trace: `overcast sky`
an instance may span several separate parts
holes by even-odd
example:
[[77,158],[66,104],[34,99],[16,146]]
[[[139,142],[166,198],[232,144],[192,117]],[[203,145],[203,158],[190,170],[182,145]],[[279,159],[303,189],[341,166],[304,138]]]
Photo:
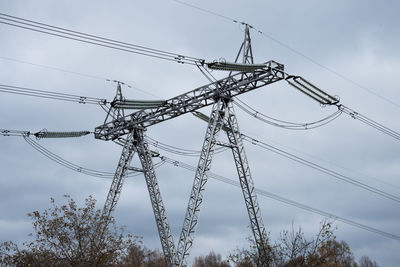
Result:
[[[400,73],[400,40],[398,12],[400,8],[399,1],[226,1],[187,2],[240,21],[245,21],[264,33],[251,31],[255,61],[264,62],[273,59],[285,65],[287,73],[301,75],[333,95],[339,95],[343,104],[399,132],[400,94],[398,89]],[[133,86],[123,88],[124,97],[131,99],[167,99],[208,83],[205,77],[194,67],[63,39],[0,24],[0,83],[4,84],[58,92],[112,99],[117,86],[105,79],[117,79]],[[171,1],[75,1],[15,0],[0,2],[0,12],[70,29],[140,45],[197,57],[211,61],[222,58],[233,61],[243,39],[243,27],[226,19]],[[400,142],[344,114],[336,120],[320,128],[303,131],[292,131],[264,124],[236,108],[240,129],[244,133],[392,194],[400,197]],[[88,195],[94,195],[101,209],[112,180],[91,177],[69,170],[46,158],[31,147],[20,137],[0,137],[0,239],[22,242],[32,230],[27,212],[48,208],[50,196],[59,203],[63,203],[63,194],[69,194],[81,204]],[[287,198],[395,235],[400,236],[400,207],[398,203],[333,178],[245,142],[248,158],[256,187]],[[225,256],[235,248],[246,246],[246,237],[251,235],[245,205],[239,188],[211,179],[207,184],[199,223],[191,255],[205,255],[211,249]],[[106,113],[98,106],[72,103],[1,93],[0,128],[35,132],[45,128],[51,131],[92,130],[103,123]],[[315,121],[334,112],[334,107],[323,107],[282,81],[240,96],[241,100],[264,114],[284,120],[299,122]],[[161,248],[144,177],[127,178],[115,214],[117,224],[126,226],[127,232],[144,237],[144,243],[151,248]],[[80,166],[103,171],[114,172],[122,148],[111,142],[99,141],[90,135],[75,139],[38,140],[43,147]],[[400,261],[400,242],[337,221],[337,238],[348,242],[357,259],[366,254],[383,266],[397,266]],[[175,239],[179,237],[194,173],[164,163],[157,171],[161,191]],[[301,227],[308,237],[316,233],[324,217],[262,196],[258,196],[266,229],[270,232],[272,240],[276,240],[282,230]],[[147,134],[158,141],[187,149],[200,150],[207,124],[188,114],[149,128]],[[212,172],[237,180],[231,153],[227,151],[214,157]],[[198,158],[178,156],[159,150],[161,154],[193,165],[197,165]],[[49,67],[85,74],[92,77],[56,70]],[[214,71],[214,76],[223,77],[227,74]],[[131,165],[139,166],[136,158]]]

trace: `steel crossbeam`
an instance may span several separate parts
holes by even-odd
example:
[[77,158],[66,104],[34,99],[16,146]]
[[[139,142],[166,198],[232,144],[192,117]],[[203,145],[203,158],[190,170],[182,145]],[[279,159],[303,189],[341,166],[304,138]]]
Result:
[[177,256],[179,262],[178,266],[186,266],[186,256],[188,256],[192,247],[195,229],[198,223],[200,210],[200,206],[203,200],[203,193],[208,178],[207,174],[211,167],[212,158],[217,136],[222,126],[223,120],[225,116],[226,109],[225,98],[221,98],[214,104],[208,125],[198,165],[195,176],[183,225],[178,245]]
[[95,138],[103,140],[113,140],[130,132],[135,128],[144,128],[204,107],[214,104],[218,99],[221,94],[228,97],[232,97],[278,81],[284,79],[284,66],[274,61],[268,61],[265,68],[251,73],[240,72],[183,94],[168,100],[163,104],[156,108],[148,109],[144,109],[104,124],[95,128]]
[[144,130],[134,130],[135,142],[135,148],[141,162],[150,198],[158,230],[163,251],[166,262],[168,267],[176,266],[176,251],[172,234],[168,221],[166,211],[163,203],[154,168],[151,152],[146,141],[144,139]]

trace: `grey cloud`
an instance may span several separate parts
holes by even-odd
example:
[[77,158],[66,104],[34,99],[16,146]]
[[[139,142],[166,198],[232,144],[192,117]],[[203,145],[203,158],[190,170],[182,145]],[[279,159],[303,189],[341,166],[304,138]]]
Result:
[[[373,1],[287,1],[283,2],[261,1],[244,2],[220,1],[203,1],[202,7],[249,23],[308,56],[399,104],[400,96],[398,92],[399,38],[397,27],[398,1],[387,1],[383,4]],[[208,82],[199,72],[191,67],[61,39],[0,25],[2,39],[0,56],[12,58],[93,75],[101,78],[95,79],[0,59],[0,83],[32,88],[112,99],[116,85],[105,81],[101,77],[121,80],[163,99],[191,90]],[[242,28],[232,22],[180,5],[173,1],[120,1],[111,5],[108,1],[57,1],[2,1],[0,9],[5,13],[132,43],[212,60],[222,58],[233,60],[243,38]],[[262,124],[236,108],[241,129],[245,133],[326,166],[398,195],[399,142],[344,115],[327,126],[307,131],[289,131]],[[68,193],[79,202],[91,193],[97,198],[99,207],[103,205],[111,180],[89,177],[67,170],[37,153],[20,138],[0,137],[1,201],[0,210],[1,240],[23,240],[24,234],[30,231],[26,213],[47,208],[51,196],[62,202],[62,195]],[[323,175],[249,144],[245,144],[256,187],[398,235],[398,205]],[[275,59],[285,64],[289,73],[300,74],[328,92],[339,95],[344,104],[398,131],[398,108],[340,78],[262,35],[252,31],[253,48],[257,63]],[[247,216],[240,189],[210,179],[206,187],[205,198],[193,250],[194,255],[205,254],[211,249],[225,255],[232,249],[246,245],[246,238],[250,233]],[[99,107],[2,94],[0,128],[38,131],[44,128],[51,130],[91,130],[103,122],[105,114]],[[244,95],[239,98],[267,115],[291,121],[312,121],[328,115],[333,109],[322,109],[314,102],[293,89],[283,82]],[[160,247],[146,186],[142,176],[127,180],[115,213],[118,222],[134,234],[142,236],[149,247]],[[113,144],[85,137],[72,140],[39,140],[40,144],[71,161],[84,166],[109,172],[115,169],[121,148]],[[156,170],[175,240],[179,235],[194,174],[166,164]],[[339,228],[337,236],[349,242],[357,258],[367,254],[383,266],[397,266],[399,243],[337,221]],[[259,195],[264,222],[275,239],[283,229],[290,229],[292,223],[305,229],[308,236],[315,232],[322,217]],[[206,125],[189,114],[148,129],[148,135],[162,142],[184,148],[200,150]],[[231,154],[226,152],[215,157],[212,171],[237,180]],[[124,88],[125,97],[135,99],[155,98],[133,88]],[[164,153],[195,166],[198,160]],[[226,74],[214,71],[213,75],[220,78]],[[207,114],[211,109],[201,110]]]

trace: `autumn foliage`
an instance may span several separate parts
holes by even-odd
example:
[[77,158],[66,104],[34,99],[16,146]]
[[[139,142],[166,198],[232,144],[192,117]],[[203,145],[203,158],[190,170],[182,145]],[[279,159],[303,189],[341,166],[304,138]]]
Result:
[[52,207],[43,212],[35,211],[27,215],[32,219],[34,231],[31,235],[33,240],[29,242],[25,242],[21,248],[12,242],[2,243],[0,249],[0,265],[20,266],[124,266],[128,267],[157,266],[163,266],[164,262],[163,258],[159,252],[149,250],[142,246],[141,239],[124,233],[123,229],[116,227],[113,217],[105,228],[101,210],[95,208],[96,201],[91,197],[87,197],[84,208],[78,208],[76,203],[70,196],[65,196],[68,203],[60,207],[56,205],[54,199],[51,199]]
[[[109,221],[104,219],[101,210],[95,209],[96,201],[91,197],[86,198],[84,207],[79,208],[74,200],[66,195],[67,204],[60,206],[56,205],[54,199],[51,199],[51,207],[42,212],[35,211],[27,215],[32,219],[34,232],[31,236],[31,240],[24,243],[20,246],[10,241],[0,244],[0,266],[91,266],[154,267],[166,267],[165,261],[160,251],[148,249],[144,246],[140,237],[124,234],[124,229],[116,226],[113,218]],[[193,267],[228,267],[232,266],[241,267],[265,266],[284,267],[304,267],[309,266],[332,267],[379,267],[366,256],[362,257],[359,263],[356,262],[349,246],[345,241],[338,241],[334,233],[335,229],[332,222],[326,221],[321,222],[319,230],[316,235],[311,238],[306,238],[300,227],[296,232],[293,227],[291,231],[286,230],[282,232],[280,238],[272,243],[266,235],[264,247],[269,251],[266,259],[259,259],[257,251],[257,247],[253,240],[249,237],[249,245],[241,249],[237,249],[230,254],[227,260],[223,260],[221,256],[211,251],[208,255],[194,257]]]

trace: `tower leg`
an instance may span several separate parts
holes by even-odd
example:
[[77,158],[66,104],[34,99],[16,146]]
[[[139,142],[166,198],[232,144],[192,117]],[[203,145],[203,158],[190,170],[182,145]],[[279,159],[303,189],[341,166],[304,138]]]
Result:
[[232,147],[232,151],[238,174],[240,183],[249,217],[251,227],[259,256],[259,261],[258,266],[270,266],[271,262],[266,231],[263,222],[259,205],[257,199],[254,184],[251,175],[249,166],[245,152],[242,139],[233,107],[232,102],[227,103],[227,115],[225,119],[226,132],[230,143]]
[[221,128],[222,123],[225,116],[226,108],[224,99],[219,99],[213,106],[206,133],[194,181],[184,221],[183,226],[178,245],[177,258],[179,261],[179,266],[186,266],[186,256],[188,256],[192,247],[195,229],[198,223],[200,208],[203,198],[203,193],[207,179],[207,174],[210,169],[217,135]]
[[127,170],[132,159],[134,152],[134,143],[133,133],[130,133],[127,137],[117,167],[110,189],[108,193],[106,201],[103,210],[103,214],[107,226],[110,219],[110,216],[116,205],[120,196],[125,178],[126,178]]
[[147,143],[144,139],[144,130],[135,130],[134,133],[136,142],[136,150],[140,159],[144,173],[145,178],[147,185],[154,214],[165,259],[168,267],[176,266],[176,251],[172,235],[168,221],[166,212],[161,196],[155,172],[151,154]]
[[117,166],[116,171],[105,202],[102,212],[102,224],[100,224],[94,241],[96,245],[100,245],[103,242],[104,234],[108,227],[111,219],[111,214],[114,210],[120,196],[122,189],[123,184],[126,177],[128,168],[133,156],[134,152],[133,134],[131,132],[127,137]]

